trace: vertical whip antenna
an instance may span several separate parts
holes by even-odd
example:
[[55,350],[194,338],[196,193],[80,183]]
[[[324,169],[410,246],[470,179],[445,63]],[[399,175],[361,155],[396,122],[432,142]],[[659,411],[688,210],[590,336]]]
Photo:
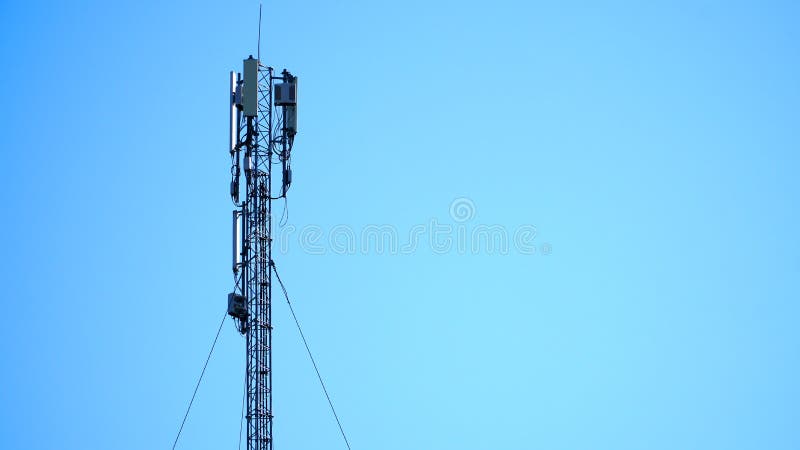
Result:
[[260,43],[261,37],[262,9],[262,5],[260,2],[259,7],[259,13],[258,32],[257,53],[257,57],[260,62]]

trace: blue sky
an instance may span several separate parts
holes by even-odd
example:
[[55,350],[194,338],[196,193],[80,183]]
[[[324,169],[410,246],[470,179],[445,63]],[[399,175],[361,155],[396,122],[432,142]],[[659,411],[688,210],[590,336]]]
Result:
[[[799,7],[793,2],[513,2],[410,2],[268,2],[265,6],[261,59],[300,76],[299,132],[294,147],[288,223],[298,231],[276,258],[354,450],[537,449],[800,449],[800,376],[798,195]],[[256,47],[257,2],[0,2],[0,6],[0,169],[2,297],[7,318],[0,330],[0,447],[10,449],[133,449],[170,447],[231,290],[226,79]],[[275,448],[344,449],[284,302],[275,302]],[[300,230],[316,227],[328,236],[337,224],[359,232],[370,225],[388,225],[401,236],[432,220],[457,227],[496,225],[509,232],[535,225],[534,252],[437,252],[424,243],[408,254],[333,251],[329,241],[317,255],[296,239]],[[244,341],[227,322],[177,448],[237,448],[244,364]],[[464,223],[449,214],[454,199],[468,199],[473,215]]]

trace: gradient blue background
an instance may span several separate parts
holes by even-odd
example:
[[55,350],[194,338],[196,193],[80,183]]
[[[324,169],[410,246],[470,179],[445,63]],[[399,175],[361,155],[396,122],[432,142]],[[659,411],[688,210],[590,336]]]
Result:
[[[536,225],[538,244],[552,244],[552,255],[435,254],[424,248],[411,255],[311,255],[296,248],[276,258],[355,450],[676,449],[800,449],[800,377],[798,193],[800,9],[795,2],[723,1],[645,2],[267,2],[264,14],[263,60],[301,76],[300,133],[295,143],[290,225],[392,224],[402,230],[435,217],[446,223],[451,200],[468,196],[477,208],[473,224]],[[169,449],[231,290],[226,77],[255,49],[258,2],[14,2],[0,1],[0,177],[3,323],[0,336],[0,449]],[[275,301],[275,449],[344,449],[284,303]],[[243,375],[243,340],[227,322],[178,447],[182,449],[233,449],[237,446]]]

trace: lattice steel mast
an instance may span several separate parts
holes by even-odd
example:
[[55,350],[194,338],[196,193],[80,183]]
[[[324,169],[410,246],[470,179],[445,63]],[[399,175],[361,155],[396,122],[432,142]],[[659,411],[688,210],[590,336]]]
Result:
[[[231,71],[230,135],[231,177],[230,195],[237,208],[233,212],[233,268],[235,283],[234,291],[228,297],[228,312],[236,321],[238,330],[246,336],[246,438],[248,450],[273,450],[272,359],[272,334],[273,328],[271,310],[272,278],[272,200],[284,198],[291,183],[291,151],[296,130],[296,98],[297,78],[285,70],[277,77],[272,69],[251,56],[243,62],[243,76]],[[273,165],[281,166],[279,195],[273,195]],[[239,202],[242,167],[245,175],[245,199]]]

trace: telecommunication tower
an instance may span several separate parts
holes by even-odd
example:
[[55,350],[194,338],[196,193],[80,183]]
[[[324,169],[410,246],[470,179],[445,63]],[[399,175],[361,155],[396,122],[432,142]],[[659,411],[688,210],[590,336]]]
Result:
[[[251,56],[243,61],[242,73],[230,72],[230,138],[231,174],[230,195],[236,207],[233,211],[233,268],[235,288],[228,296],[228,314],[234,318],[239,332],[246,337],[246,441],[248,450],[273,450],[272,361],[272,271],[274,264],[272,258],[272,201],[285,197],[291,184],[291,153],[297,128],[297,78],[285,69],[278,76],[272,68]],[[244,196],[240,201],[240,187],[244,187]],[[273,176],[277,167],[279,176]]]

